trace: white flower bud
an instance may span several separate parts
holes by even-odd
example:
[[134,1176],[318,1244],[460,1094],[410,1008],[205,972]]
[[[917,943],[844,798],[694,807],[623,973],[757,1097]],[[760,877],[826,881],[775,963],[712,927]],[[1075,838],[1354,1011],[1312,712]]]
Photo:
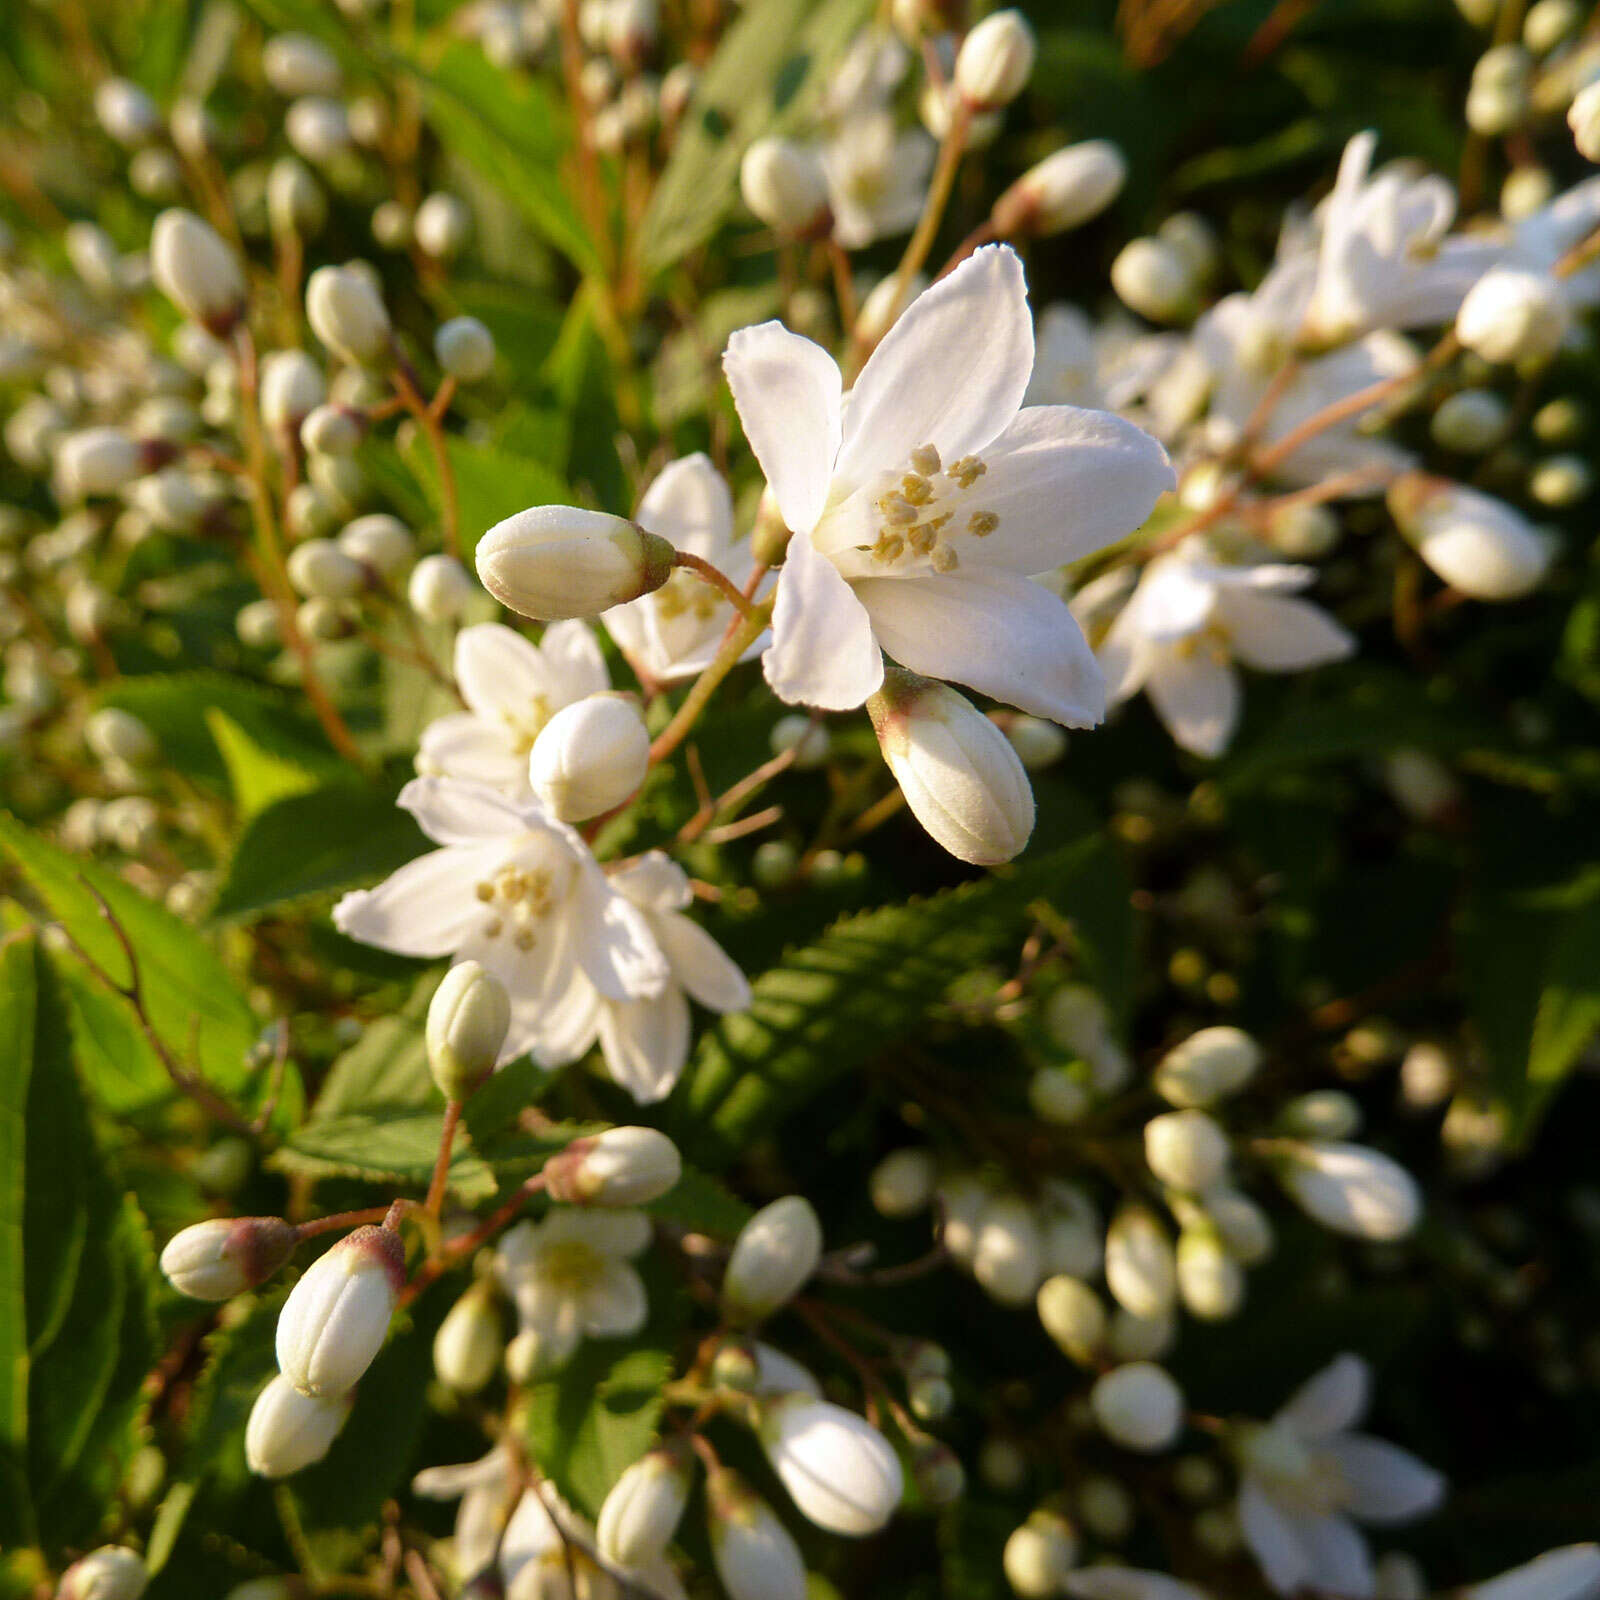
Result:
[[547,1192],[555,1201],[605,1207],[630,1207],[648,1204],[674,1189],[682,1174],[681,1156],[673,1142],[658,1130],[641,1126],[622,1126],[576,1140],[544,1166]]
[[479,541],[475,555],[479,577],[491,594],[510,609],[539,621],[591,616],[659,589],[672,572],[675,552],[671,543],[620,517],[571,507],[543,506],[526,510],[496,524]]
[[1600,79],[1579,90],[1567,111],[1567,120],[1579,154],[1591,162],[1600,162]]
[[1059,726],[1044,719],[1018,713],[1004,729],[1008,741],[1016,752],[1026,772],[1032,773],[1044,770],[1057,763],[1065,754],[1068,747],[1068,736]]
[[1127,176],[1126,160],[1116,145],[1098,138],[1055,151],[1017,180],[995,203],[991,217],[996,236],[1003,238],[1019,235],[1048,236],[1081,226],[1103,212],[1119,196]]
[[1358,1132],[1362,1121],[1360,1106],[1349,1094],[1338,1090],[1319,1090],[1298,1096],[1282,1107],[1280,1123],[1284,1131],[1299,1137],[1327,1139],[1346,1139]]
[[123,258],[115,243],[103,229],[92,223],[80,222],[69,225],[64,232],[63,241],[69,261],[74,271],[95,294],[103,298],[114,298],[123,288]]
[[407,590],[407,600],[414,613],[425,622],[438,623],[455,620],[481,593],[468,572],[455,558],[442,554],[431,554],[423,557],[412,571]]
[[1082,1120],[1092,1108],[1093,1099],[1090,1087],[1076,1068],[1047,1066],[1034,1071],[1029,1080],[1028,1095],[1030,1106],[1043,1121],[1063,1126],[1070,1126]]
[[320,342],[354,365],[378,364],[388,357],[392,326],[380,295],[366,276],[350,267],[324,266],[312,274],[306,290],[307,319]]
[[140,444],[121,429],[111,426],[99,426],[66,435],[55,447],[55,470],[64,498],[75,500],[115,493],[143,471],[146,463]]
[[1390,1241],[1404,1238],[1413,1230],[1421,1212],[1421,1197],[1414,1177],[1393,1160],[1366,1146],[1328,1141],[1272,1141],[1271,1150],[1279,1179],[1290,1196],[1317,1222],[1335,1232],[1369,1240]]
[[1047,1279],[1038,1289],[1036,1308],[1042,1325],[1049,1336],[1067,1356],[1085,1366],[1092,1366],[1102,1355],[1109,1321],[1104,1304],[1092,1288],[1076,1278],[1062,1274]]
[[1062,1593],[1063,1582],[1076,1564],[1079,1554],[1078,1540],[1071,1524],[1057,1513],[1041,1509],[1036,1511],[1008,1537],[1001,1557],[1004,1574],[1013,1591],[1024,1600],[1047,1600]]
[[1155,1070],[1152,1085],[1165,1100],[1178,1107],[1207,1107],[1241,1090],[1257,1072],[1261,1061],[1261,1049],[1249,1035],[1235,1027],[1220,1025],[1202,1029],[1169,1050]]
[[316,165],[328,165],[351,150],[352,140],[346,110],[341,101],[325,96],[312,95],[297,99],[288,109],[284,124],[285,134],[290,144],[299,155]]
[[456,1301],[436,1331],[432,1352],[436,1376],[449,1388],[461,1394],[475,1394],[484,1388],[498,1371],[505,1347],[492,1284],[487,1280],[478,1280]]
[[1294,561],[1314,560],[1328,554],[1338,542],[1342,528],[1337,514],[1326,505],[1290,499],[1269,513],[1267,531],[1274,550]]
[[1529,593],[1542,580],[1554,556],[1553,545],[1520,514],[1506,503],[1467,487],[1416,473],[1403,475],[1389,490],[1389,507],[1401,531],[1428,566],[1447,583],[1469,597],[1485,600],[1511,600]]
[[891,1152],[877,1164],[869,1180],[869,1191],[874,1208],[883,1216],[894,1218],[910,1217],[925,1209],[932,1200],[937,1177],[937,1162],[929,1150],[918,1147],[907,1147]]
[[337,404],[322,404],[308,413],[300,427],[301,444],[307,451],[326,455],[345,456],[353,454],[359,446],[365,432],[364,419],[355,412]]
[[342,72],[336,57],[320,40],[302,33],[284,33],[269,39],[262,48],[261,63],[263,74],[274,91],[288,99],[309,95],[338,96],[343,84]]
[[342,529],[336,540],[339,549],[386,580],[396,580],[414,560],[415,542],[411,533],[398,518],[388,513],[372,513],[353,520]]
[[443,323],[436,331],[434,341],[435,356],[441,369],[459,382],[474,383],[486,378],[493,370],[496,352],[494,339],[488,328],[478,318],[460,315]]
[[321,369],[305,352],[297,350],[271,352],[262,360],[260,378],[260,406],[262,418],[268,427],[280,433],[298,429],[305,418],[325,400],[326,386]]
[[993,110],[1011,103],[1026,86],[1033,69],[1036,47],[1034,32],[1021,12],[1011,8],[988,15],[967,33],[958,52],[953,76],[955,87],[970,108],[978,112]]
[[1090,1406],[1101,1429],[1110,1439],[1126,1448],[1144,1453],[1156,1453],[1170,1446],[1182,1431],[1185,1403],[1181,1389],[1164,1368],[1147,1361],[1135,1361],[1115,1368],[1099,1377],[1090,1393]]
[[768,740],[775,755],[793,750],[795,754],[794,767],[798,770],[814,770],[824,765],[829,757],[832,741],[826,724],[815,720],[802,712],[783,715],[774,725]]
[[1481,389],[1464,389],[1450,396],[1439,406],[1430,422],[1432,439],[1444,448],[1462,454],[1480,454],[1499,442],[1507,428],[1509,409],[1505,401],[1493,391]]
[[1148,1320],[1167,1316],[1176,1296],[1175,1263],[1172,1244],[1163,1225],[1151,1211],[1137,1204],[1126,1204],[1119,1209],[1108,1228],[1105,1251],[1105,1277],[1114,1299],[1134,1316]]
[[1240,1263],[1226,1248],[1218,1230],[1202,1226],[1184,1228],[1180,1234],[1176,1252],[1177,1281],[1180,1299],[1192,1316],[1209,1321],[1225,1320],[1237,1314],[1243,1302],[1245,1287],[1244,1275]]
[[976,1242],[977,1217],[992,1193],[981,1180],[972,1174],[958,1174],[939,1183],[936,1192],[942,1214],[941,1240],[947,1252],[957,1261],[970,1267]]
[[465,246],[471,231],[472,215],[465,202],[455,195],[445,192],[437,192],[427,196],[419,205],[413,224],[414,235],[419,248],[427,255],[437,260],[448,260],[458,255]]
[[158,288],[189,318],[220,339],[234,327],[245,310],[247,290],[243,272],[233,250],[210,225],[189,211],[175,208],[160,213],[154,225],[150,250],[151,273]]
[[1525,16],[1523,26],[1523,42],[1527,49],[1537,55],[1547,54],[1578,30],[1585,14],[1575,0],[1536,0]]
[[150,1579],[144,1563],[137,1553],[124,1547],[109,1545],[94,1550],[71,1565],[62,1576],[55,1600],[139,1600]]
[[94,98],[94,113],[102,128],[115,142],[129,149],[149,143],[161,133],[162,121],[158,108],[145,90],[126,79],[108,79],[96,87]]
[[372,236],[381,248],[396,252],[406,250],[413,240],[413,218],[410,209],[400,201],[391,199],[382,202],[374,208],[370,221]]
[[1399,1075],[1402,1101],[1411,1110],[1427,1110],[1444,1103],[1455,1090],[1457,1078],[1455,1065],[1448,1051],[1436,1042],[1423,1040],[1411,1044],[1402,1060]]
[[1034,798],[1020,759],[996,724],[951,687],[888,667],[883,687],[867,703],[882,753],[917,820],[937,843],[961,860],[980,866],[995,866],[1013,858],[1026,844],[1034,824]]
[[342,1394],[359,1380],[382,1346],[404,1277],[404,1250],[397,1232],[366,1226],[348,1235],[312,1264],[292,1290],[279,1315],[276,1334],[276,1353],[281,1373],[302,1393],[324,1397]]
[[1512,168],[1501,187],[1499,202],[1501,215],[1505,221],[1513,223],[1524,221],[1540,211],[1555,198],[1555,181],[1548,168],[1536,165],[1526,165]]
[[182,167],[170,150],[155,147],[139,150],[130,161],[128,172],[130,187],[143,198],[156,203],[166,204],[178,199],[183,193],[184,179]]
[[670,1448],[655,1448],[627,1467],[604,1499],[597,1522],[597,1545],[602,1556],[626,1568],[642,1567],[662,1556],[674,1537],[688,1499],[692,1478],[682,1454]]
[[305,1394],[280,1374],[265,1387],[252,1408],[245,1433],[245,1455],[251,1471],[270,1480],[290,1475],[324,1458],[355,1402],[353,1392],[336,1394],[325,1398]]
[[815,1525],[833,1533],[854,1537],[865,1536],[884,1527],[900,1502],[903,1490],[900,1462],[884,1437],[861,1417],[839,1406],[801,1394],[791,1394],[762,1407],[758,1436],[769,1460],[800,1511]]
[[140,479],[127,491],[131,509],[145,518],[149,527],[185,533],[198,531],[214,503],[203,484],[187,471],[173,467]]
[[1567,1546],[1548,1552],[1532,1561],[1484,1582],[1467,1587],[1461,1591],[1464,1600],[1589,1600],[1600,1583],[1600,1545],[1587,1543]]
[[821,1225],[813,1206],[801,1195],[782,1196],[759,1211],[743,1226],[733,1246],[722,1289],[722,1303],[731,1320],[742,1322],[760,1321],[791,1299],[814,1272],[821,1256],[823,1241]]
[[1002,1193],[987,1200],[977,1215],[972,1262],[973,1275],[989,1296],[1002,1305],[1021,1306],[1035,1295],[1041,1276],[1041,1253],[1037,1223],[1032,1207],[1020,1196]]
[[721,1469],[708,1477],[707,1494],[711,1510],[710,1539],[717,1574],[730,1600],[807,1600],[806,1570],[799,1548],[770,1507],[730,1469]]
[[217,130],[214,120],[200,100],[186,96],[174,101],[168,119],[168,125],[174,146],[193,160],[201,160],[217,147]]
[[558,710],[538,734],[529,753],[529,782],[536,797],[557,819],[577,823],[606,813],[625,803],[641,786],[649,767],[650,737],[642,717],[631,699],[612,694],[594,694]]
[[367,586],[367,574],[362,565],[343,552],[332,540],[312,538],[291,550],[286,565],[287,574],[295,589],[306,597],[338,602],[353,598]]
[[510,999],[504,985],[475,961],[463,960],[451,968],[431,998],[424,1030],[430,1071],[447,1101],[463,1101],[493,1072],[510,1026]]
[[1274,1237],[1270,1219],[1258,1204],[1242,1192],[1219,1187],[1206,1194],[1203,1203],[1205,1212],[1231,1254],[1245,1266],[1255,1265],[1267,1258],[1273,1249]]
[[740,166],[740,190],[746,206],[757,218],[779,233],[801,236],[820,226],[828,210],[828,188],[820,157],[813,146],[771,136],[757,139],[747,148]]
[[1455,330],[1463,346],[1489,362],[1546,362],[1561,346],[1572,321],[1560,284],[1547,274],[1506,266],[1490,268],[1467,292],[1456,317]]
[[3,436],[6,448],[18,465],[30,472],[41,472],[49,465],[55,445],[68,426],[68,417],[61,407],[42,395],[32,395],[23,400],[6,420]]
[[1168,323],[1184,321],[1197,309],[1197,287],[1192,269],[1183,252],[1167,240],[1143,236],[1130,241],[1113,261],[1110,275],[1114,291],[1128,308],[1154,322]]
[[151,764],[159,754],[158,742],[146,724],[121,708],[110,706],[96,711],[84,725],[84,739],[90,751],[102,762],[121,762],[134,767]]
[[1586,461],[1575,453],[1549,457],[1537,464],[1528,479],[1528,496],[1543,506],[1558,510],[1569,508],[1588,496],[1592,486],[1593,475]]
[[1184,1109],[1158,1115],[1144,1126],[1144,1147],[1147,1165],[1160,1183],[1192,1194],[1210,1189],[1225,1173],[1231,1149],[1226,1133],[1209,1114],[1196,1109]]
[[296,1228],[275,1217],[215,1218],[181,1230],[166,1245],[159,1260],[162,1272],[179,1292],[197,1299],[220,1302],[265,1282],[282,1267],[297,1246]]

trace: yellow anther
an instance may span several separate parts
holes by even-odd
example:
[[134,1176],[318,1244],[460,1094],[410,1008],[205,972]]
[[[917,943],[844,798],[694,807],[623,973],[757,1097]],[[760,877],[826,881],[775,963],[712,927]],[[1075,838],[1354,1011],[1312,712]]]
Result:
[[941,469],[941,457],[936,447],[930,443],[917,446],[910,454],[910,462],[915,472],[929,477]]
[[966,531],[973,536],[981,538],[993,533],[999,526],[1000,520],[997,514],[987,511],[980,511],[970,514]]
[[884,530],[870,551],[874,558],[880,561],[889,562],[897,560],[903,555],[905,546],[903,538],[899,535]]
[[917,554],[926,555],[933,549],[937,536],[936,530],[929,524],[920,524],[910,530],[908,537],[911,549]]
[[524,952],[531,950],[535,942],[535,936],[532,930],[524,928],[515,935],[514,941],[518,949]]
[[947,474],[960,488],[967,489],[987,472],[986,463],[977,455],[967,455],[952,463],[947,470]]
[[936,573],[945,574],[955,570],[958,564],[957,554],[949,545],[939,544],[931,552],[930,563]]
[[493,901],[495,891],[492,884],[487,881],[480,881],[475,887],[475,892],[477,899],[483,902]]
[[492,939],[498,937],[503,930],[503,922],[498,918],[493,918],[486,926],[484,930],[486,936]]
[[879,503],[880,509],[889,525],[908,526],[917,520],[917,507],[898,494],[891,494],[884,497]]
[[914,506],[922,507],[928,504],[933,499],[933,486],[927,478],[913,474],[906,474],[901,481],[901,493],[905,500]]

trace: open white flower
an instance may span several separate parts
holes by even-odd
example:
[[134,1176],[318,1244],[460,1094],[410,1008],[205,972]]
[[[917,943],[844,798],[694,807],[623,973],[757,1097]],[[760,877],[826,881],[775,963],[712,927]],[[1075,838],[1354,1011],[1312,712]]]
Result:
[[658,997],[672,971],[640,910],[612,888],[580,835],[530,803],[519,803],[482,784],[426,777],[409,782],[397,800],[441,848],[417,858],[372,890],[347,893],[334,910],[335,925],[348,936],[403,955],[475,961],[504,985],[511,1000],[511,1025],[500,1054],[501,1064],[531,1049],[545,1066],[577,1060],[594,1037],[599,999],[626,1001]]
[[847,249],[861,249],[876,240],[909,231],[920,215],[936,153],[934,142],[920,129],[897,131],[891,113],[872,109],[846,117],[822,150],[822,167],[827,180],[835,241]]
[[1165,726],[1182,749],[1210,758],[1225,750],[1239,721],[1241,692],[1235,660],[1260,671],[1291,672],[1339,659],[1353,651],[1354,639],[1322,609],[1291,594],[1313,581],[1312,568],[1281,564],[1226,568],[1184,548],[1153,559],[1099,649],[1113,703],[1144,689]]
[[1397,1525],[1427,1514],[1439,1504],[1446,1489],[1444,1477],[1394,1444],[1352,1431],[1368,1408],[1371,1373],[1365,1361],[1347,1352],[1299,1389],[1269,1422],[1243,1431],[1237,1445],[1242,1474],[1237,1510],[1243,1535],[1272,1589],[1286,1596],[1306,1590],[1326,1590],[1351,1600],[1368,1600],[1376,1591],[1368,1545],[1356,1524]]
[[[697,674],[712,660],[732,619],[732,606],[696,573],[680,568],[656,591],[603,613],[601,620],[631,663],[660,682],[671,683]],[[672,461],[653,481],[640,502],[636,519],[642,527],[719,568],[741,590],[751,575],[754,559],[749,541],[735,541],[732,501],[725,480],[702,452]],[[753,656],[762,647],[759,640],[748,653]]]
[[1151,332],[1118,314],[1095,323],[1075,305],[1059,302],[1044,308],[1036,323],[1034,367],[1023,399],[1026,405],[1071,405],[1126,413],[1169,368],[1187,342],[1181,334]]
[[452,1563],[457,1580],[464,1586],[493,1564],[500,1544],[501,1530],[505,1524],[517,1465],[509,1444],[498,1444],[486,1455],[471,1462],[428,1468],[417,1474],[412,1483],[413,1492],[424,1498],[439,1500],[460,1499],[451,1545]]
[[883,683],[882,651],[916,673],[958,682],[1035,715],[1074,726],[1093,725],[1104,712],[1104,685],[1099,668],[1062,600],[1028,578],[1077,558],[1137,528],[1174,477],[1161,446],[1134,426],[1109,414],[1064,407],[1020,408],[1033,363],[1033,333],[1020,261],[1009,248],[984,247],[911,304],[878,346],[846,399],[838,366],[824,349],[772,322],[735,333],[723,360],[743,426],[793,537],[777,584],[772,644],[763,658],[767,680],[784,701],[840,710],[858,707]]
[[436,719],[422,732],[417,760],[419,769],[437,775],[487,784],[518,800],[529,798],[528,755],[535,738],[554,714],[569,704],[609,689],[608,673],[597,640],[585,621],[567,620],[550,625],[537,646],[512,629],[492,622],[462,628],[455,642],[454,677],[468,710]]

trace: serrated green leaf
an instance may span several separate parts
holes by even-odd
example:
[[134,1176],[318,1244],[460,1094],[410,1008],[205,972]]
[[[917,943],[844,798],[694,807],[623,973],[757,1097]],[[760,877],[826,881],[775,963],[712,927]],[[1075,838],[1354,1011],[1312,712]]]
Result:
[[418,1110],[439,1103],[440,1095],[429,1072],[424,1031],[428,1007],[443,973],[430,971],[421,978],[401,1009],[367,1024],[359,1041],[337,1057],[323,1082],[311,1112],[311,1121],[323,1121],[340,1116],[382,1109]]
[[98,1105],[115,1114],[134,1114],[168,1102],[177,1090],[125,1001],[109,991],[69,952],[50,958],[70,1007],[77,1065],[87,1091]]
[[[442,1111],[417,1112],[398,1110],[341,1116],[309,1123],[297,1130],[272,1158],[272,1164],[284,1171],[313,1178],[343,1177],[425,1189],[433,1169],[441,1133]],[[450,1165],[450,1190],[465,1204],[474,1204],[497,1192],[495,1177],[487,1163],[458,1142]]]
[[275,801],[316,787],[319,778],[303,762],[262,746],[224,711],[213,707],[206,712],[206,724],[226,766],[235,803],[241,819],[246,822]]

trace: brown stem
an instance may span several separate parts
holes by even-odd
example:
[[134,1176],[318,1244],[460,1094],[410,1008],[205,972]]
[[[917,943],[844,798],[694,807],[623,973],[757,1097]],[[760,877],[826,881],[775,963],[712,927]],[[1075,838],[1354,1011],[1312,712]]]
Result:
[[463,1107],[460,1100],[451,1100],[446,1104],[436,1160],[425,1203],[428,1214],[436,1219],[441,1215],[448,1179],[451,1154]]
[[446,434],[442,424],[443,411],[437,411],[424,400],[409,364],[397,346],[393,380],[402,402],[424,431],[438,472],[443,505],[444,545],[458,560],[463,560],[458,490]]
[[764,604],[740,619],[736,627],[724,641],[716,656],[700,675],[676,714],[651,746],[650,757],[652,764],[660,762],[673,752],[689,733],[717,687],[739,661],[744,652],[760,635],[767,623],[769,611]]
[[686,550],[678,550],[674,556],[673,565],[693,572],[724,596],[740,615],[748,619],[753,615],[753,606],[742,591],[714,564]]

